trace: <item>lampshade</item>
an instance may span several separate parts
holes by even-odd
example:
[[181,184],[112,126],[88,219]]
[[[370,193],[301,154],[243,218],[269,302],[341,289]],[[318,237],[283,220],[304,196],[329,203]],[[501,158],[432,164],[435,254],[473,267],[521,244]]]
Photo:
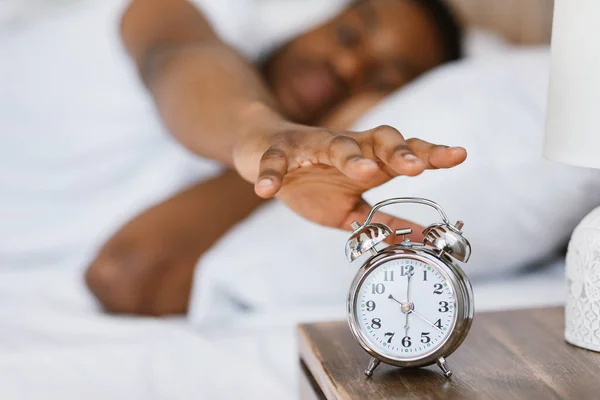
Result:
[[555,0],[551,53],[551,74],[548,99],[546,134],[544,156],[549,159],[578,166],[600,168],[600,0]]

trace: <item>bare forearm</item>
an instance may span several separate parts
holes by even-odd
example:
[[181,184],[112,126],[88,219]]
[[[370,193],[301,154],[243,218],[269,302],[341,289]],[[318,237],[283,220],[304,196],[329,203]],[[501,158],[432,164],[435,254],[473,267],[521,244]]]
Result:
[[189,149],[197,154],[232,165],[232,149],[239,137],[257,124],[271,124],[281,119],[275,109],[275,103],[254,67],[240,55],[217,37],[203,15],[184,0],[135,0],[123,18],[122,35],[127,49],[137,64],[142,77],[153,96],[159,112],[172,135]]
[[240,178],[235,171],[226,171],[222,175],[198,184],[147,210],[127,223],[105,244],[86,272],[86,284],[104,307],[110,312],[158,315],[186,312],[192,286],[194,270],[198,260],[207,250],[233,226],[244,219],[257,207],[264,202],[253,193],[252,186]]
[[148,85],[154,97],[158,110],[170,131],[178,140],[194,153],[223,162],[232,167],[232,150],[236,142],[247,130],[255,128],[254,124],[268,124],[281,118],[274,110],[274,104],[268,92],[250,66],[229,48],[217,43],[204,43],[177,50],[168,55],[160,71]]

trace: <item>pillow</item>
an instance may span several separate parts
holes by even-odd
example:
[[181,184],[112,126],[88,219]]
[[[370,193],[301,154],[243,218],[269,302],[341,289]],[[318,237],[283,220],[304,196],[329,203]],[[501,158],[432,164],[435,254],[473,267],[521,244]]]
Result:
[[[440,203],[451,218],[465,220],[464,232],[473,247],[473,256],[465,268],[473,278],[514,270],[539,261],[560,249],[567,241],[575,226],[600,200],[600,175],[597,171],[568,166],[543,160],[542,154],[549,58],[548,47],[512,50],[505,54],[468,60],[436,70],[426,77],[392,96],[369,112],[356,124],[355,129],[366,129],[383,123],[397,127],[408,137],[417,137],[436,143],[465,146],[469,153],[467,161],[460,167],[444,171],[428,171],[416,179],[396,179],[365,194],[369,203],[396,196],[417,196],[430,198]],[[424,224],[436,216],[428,209],[411,208],[409,213],[402,211],[400,215]]]
[[[361,130],[384,124],[396,126],[409,137],[414,136],[434,142],[465,146],[469,152],[468,160],[461,166],[451,170],[428,171],[416,178],[400,177],[367,193],[365,198],[372,203],[389,197],[408,196],[426,197],[439,202],[453,221],[460,219],[465,222],[464,233],[473,245],[473,256],[464,269],[475,280],[517,270],[546,258],[564,245],[578,221],[600,201],[600,176],[598,172],[547,162],[541,158],[549,53],[547,47],[511,51],[503,55],[469,59],[436,70],[385,100],[361,119],[354,128]],[[216,292],[242,306],[257,309],[286,309],[321,304],[342,305],[358,265],[349,265],[344,256],[344,244],[348,236],[346,232],[320,227],[303,220],[278,202],[267,205],[226,235],[199,263],[191,311],[192,318],[200,318],[213,310]],[[423,224],[433,223],[439,219],[434,210],[425,207],[407,206],[391,212]]]

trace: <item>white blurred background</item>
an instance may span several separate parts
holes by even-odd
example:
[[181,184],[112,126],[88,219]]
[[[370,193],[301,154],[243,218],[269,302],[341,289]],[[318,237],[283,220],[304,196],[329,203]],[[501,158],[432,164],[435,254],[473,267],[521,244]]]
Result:
[[[142,209],[195,178],[212,174],[219,167],[188,158],[170,141],[116,39],[102,36],[116,25],[116,16],[102,28],[93,17],[104,0],[0,0],[0,50],[11,56],[0,59],[0,135],[12,136],[0,159],[0,204],[18,192],[12,209],[0,208],[0,398],[25,398],[27,393],[49,398],[139,398],[210,398],[223,379],[219,367],[240,380],[237,394],[259,393],[262,387],[282,394],[279,398],[294,397],[296,368],[294,326],[298,321],[344,319],[345,295],[357,265],[348,265],[342,254],[347,233],[313,226],[275,202],[262,208],[220,240],[199,262],[189,317],[163,320],[104,316],[83,284],[81,274],[94,250],[111,232]],[[471,152],[466,165],[453,171],[437,171],[414,180],[399,179],[366,195],[370,202],[400,195],[426,196],[440,202],[452,219],[465,219],[465,234],[473,244],[473,260],[465,267],[475,284],[477,310],[487,310],[562,304],[563,298],[562,249],[576,222],[600,201],[599,174],[547,163],[541,159],[548,52],[547,45],[533,48],[512,45],[493,32],[470,30],[466,39],[468,58],[458,64],[441,68],[388,98],[356,123],[357,130],[388,123],[427,140],[464,145]],[[262,28],[254,32],[260,46],[271,47],[332,14],[344,0],[260,0],[258,15]],[[122,138],[133,131],[150,149],[167,148],[166,163],[176,156],[185,160],[168,168],[140,150],[134,159]],[[8,166],[12,160],[26,179],[32,171],[29,161],[43,159],[40,171],[49,175],[37,187],[26,186]],[[435,215],[411,208],[409,216],[424,224],[432,223]],[[107,148],[96,159],[88,157],[84,146]],[[173,178],[175,172],[192,168],[198,168],[198,175]],[[81,38],[94,25],[93,46],[85,46]],[[93,185],[94,179],[116,184],[105,190]],[[83,190],[60,192],[83,183]],[[83,168],[65,161],[85,160]]]

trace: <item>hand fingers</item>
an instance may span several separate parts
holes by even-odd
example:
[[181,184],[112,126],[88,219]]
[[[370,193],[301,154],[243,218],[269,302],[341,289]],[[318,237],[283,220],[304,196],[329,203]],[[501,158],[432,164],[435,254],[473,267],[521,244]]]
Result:
[[351,179],[360,180],[365,180],[373,176],[379,169],[377,163],[364,157],[358,144],[354,139],[344,136],[335,136],[331,141],[329,147],[329,159],[332,165],[336,167],[340,171]]
[[[412,233],[406,237],[408,237],[413,241],[422,241],[423,238],[422,233],[424,227],[415,223],[380,212],[377,212],[374,216],[371,222],[376,222],[385,224],[393,230],[405,228],[412,228]],[[371,206],[363,200],[360,200],[359,204],[358,204],[339,228],[349,230],[353,230],[350,224],[354,221],[357,221],[362,224],[366,219],[371,210]],[[393,237],[391,242],[401,242],[404,237]]]
[[288,164],[287,157],[284,151],[277,148],[272,147],[265,152],[261,158],[259,166],[259,173],[257,181],[255,185],[255,191],[257,195],[263,198],[271,198],[278,192],[281,186],[288,169]]
[[465,161],[467,154],[466,150],[461,147],[451,147],[433,144],[419,139],[414,138],[407,141],[410,147],[419,158],[425,162],[427,169],[450,168],[460,164]]
[[389,167],[395,172],[400,175],[413,176],[417,175],[424,171],[425,167],[425,163],[417,157],[400,132],[393,128],[388,126],[380,126],[372,131],[374,155]]

